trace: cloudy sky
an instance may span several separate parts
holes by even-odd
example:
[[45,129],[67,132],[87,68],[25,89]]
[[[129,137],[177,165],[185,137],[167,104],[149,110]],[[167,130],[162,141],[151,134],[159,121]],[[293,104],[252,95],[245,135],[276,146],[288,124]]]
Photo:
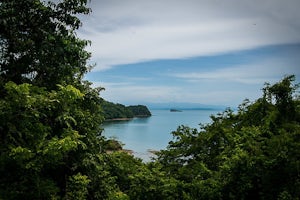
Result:
[[154,0],[93,0],[89,5],[92,9],[92,14],[82,17],[83,25],[78,33],[79,37],[90,40],[92,44],[88,49],[92,54],[91,62],[96,64],[95,68],[86,75],[86,79],[92,81],[95,86],[101,86],[107,89],[100,95],[110,101],[126,104],[173,102],[188,102],[215,105],[236,106],[246,98],[253,100],[261,96],[261,89],[265,82],[273,83],[281,79],[286,74],[296,74],[298,83],[300,79],[300,21],[300,0]]

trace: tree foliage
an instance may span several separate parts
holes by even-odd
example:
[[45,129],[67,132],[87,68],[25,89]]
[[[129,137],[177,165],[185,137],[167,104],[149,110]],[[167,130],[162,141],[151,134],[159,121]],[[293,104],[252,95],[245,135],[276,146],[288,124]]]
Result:
[[147,117],[151,116],[151,113],[147,107],[143,105],[140,105],[126,106],[122,104],[117,103],[117,104],[103,100],[101,104],[103,111],[104,118],[107,120],[116,119],[120,119],[124,118],[125,119],[129,119],[135,117]]
[[131,110],[128,109],[125,105],[117,103],[117,104],[103,100],[103,101],[101,104],[101,105],[103,109],[103,114],[106,120],[114,119],[129,118],[133,118],[134,116],[134,115]]
[[25,83],[33,83],[34,85],[43,86],[51,89],[55,89],[57,84],[73,84],[81,79],[84,73],[89,69],[86,64],[87,59],[90,57],[90,53],[86,52],[84,48],[89,42],[76,38],[75,30],[79,28],[81,22],[75,14],[87,14],[91,11],[86,6],[87,0],[68,0],[62,1],[56,4],[51,2],[45,3],[38,0],[24,0],[20,1],[14,0],[2,0],[0,7],[0,43],[1,47],[0,60],[1,67],[0,76],[0,81],[2,84],[9,81],[12,81],[18,84]]
[[[265,84],[262,97],[254,102],[244,101],[236,112],[230,109],[211,117],[212,122],[201,126],[200,130],[182,126],[172,133],[174,138],[166,150],[160,151],[156,160],[147,164],[123,152],[118,151],[121,147],[119,142],[107,140],[101,136],[100,125],[104,119],[148,115],[150,111],[143,106],[134,106],[126,107],[120,104],[111,104],[99,97],[100,88],[92,89],[90,83],[82,79],[84,74],[91,68],[87,64],[90,54],[84,49],[89,42],[78,38],[74,32],[82,25],[77,14],[87,14],[91,11],[87,6],[87,0],[63,0],[56,3],[37,0],[1,0],[0,5],[0,167],[0,199],[143,199],[299,199],[300,193],[300,102],[298,90],[299,85],[295,84],[295,76],[288,76],[274,85]],[[123,116],[127,111],[130,115]]]
[[151,116],[151,113],[147,107],[143,105],[133,105],[131,106],[127,106],[128,109],[132,112],[134,116],[139,117],[146,117]]
[[194,199],[297,199],[300,195],[299,157],[300,147],[299,133],[300,127],[300,100],[296,93],[299,85],[293,83],[296,76],[287,76],[281,81],[271,86],[268,83],[263,90],[263,97],[251,103],[247,100],[240,106],[237,112],[227,109],[224,112],[212,117],[212,123],[202,126],[200,131],[182,126],[173,132],[174,140],[170,142],[167,150],[161,151],[158,155],[158,161],[164,166],[162,169],[174,175],[176,179],[184,181],[188,186],[185,190]]
[[[114,186],[105,166],[105,156],[101,154],[103,149],[100,125],[103,120],[100,103],[99,89],[92,89],[89,82],[82,81],[82,76],[89,68],[86,63],[90,55],[84,49],[88,42],[76,37],[75,30],[79,27],[80,22],[76,14],[87,14],[90,9],[86,7],[87,0],[67,0],[56,3],[45,3],[37,0],[11,1],[3,0],[0,4],[0,43],[1,47],[0,60],[0,139],[1,143],[0,174],[0,199],[55,199],[60,198],[73,199],[73,196],[92,198],[108,196]],[[81,186],[81,190],[74,189]]]

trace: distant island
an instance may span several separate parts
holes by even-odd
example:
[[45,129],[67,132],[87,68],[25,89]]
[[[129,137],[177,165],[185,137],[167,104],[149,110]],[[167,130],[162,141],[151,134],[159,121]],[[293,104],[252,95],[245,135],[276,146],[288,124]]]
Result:
[[122,104],[118,103],[114,103],[107,101],[103,100],[103,101],[101,104],[103,111],[104,117],[106,121],[114,121],[129,120],[135,117],[147,117],[151,116],[151,113],[147,107],[148,106],[142,105],[136,105],[126,106]]
[[223,105],[210,105],[198,103],[191,103],[185,102],[179,103],[174,102],[156,103],[149,103],[148,101],[147,106],[152,110],[167,110],[174,109],[183,111],[184,110],[222,110],[226,109],[227,106]]
[[176,109],[170,109],[170,112],[182,112],[182,110]]

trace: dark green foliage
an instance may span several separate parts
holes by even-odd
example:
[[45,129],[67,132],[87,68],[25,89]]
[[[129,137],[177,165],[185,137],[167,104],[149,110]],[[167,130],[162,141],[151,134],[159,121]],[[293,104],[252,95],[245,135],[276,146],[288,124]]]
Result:
[[104,146],[105,150],[110,151],[118,151],[122,150],[122,146],[121,142],[117,141],[119,140],[113,139],[107,139],[104,144]]
[[[173,132],[174,140],[170,142],[168,148],[158,153],[158,158],[153,162],[146,164],[130,155],[119,151],[123,146],[114,140],[106,140],[101,135],[100,125],[104,119],[129,118],[136,116],[150,116],[151,114],[145,106],[126,106],[107,102],[99,97],[100,88],[92,89],[89,82],[83,81],[82,76],[90,69],[86,64],[90,54],[84,50],[88,42],[77,38],[75,32],[80,27],[80,21],[76,14],[88,14],[90,9],[86,7],[87,0],[64,0],[57,3],[45,3],[38,0],[2,0],[0,4],[0,150],[0,199],[154,199],[281,199],[300,199],[300,103],[298,88],[294,76],[288,76],[274,85],[266,84],[261,98],[252,103],[245,99],[237,111],[228,110],[211,117],[212,123],[201,126],[200,130],[182,126]],[[113,150],[108,155],[107,150]]]
[[103,109],[103,113],[106,120],[113,119],[129,118],[133,118],[134,116],[134,115],[131,110],[130,110],[125,106],[121,104],[117,104],[103,100],[101,104],[101,105]]
[[139,117],[146,117],[151,116],[151,113],[147,107],[143,105],[137,105],[135,106],[128,106],[127,108],[132,112],[134,116]]
[[121,104],[117,104],[103,100],[101,104],[101,105],[103,109],[103,113],[106,120],[115,119],[129,119],[135,117],[146,117],[151,116],[151,113],[146,106],[141,105],[133,106],[126,106]]
[[1,47],[0,60],[0,155],[0,199],[72,199],[76,196],[80,199],[84,198],[99,199],[108,197],[115,187],[114,179],[109,175],[106,156],[102,154],[103,149],[103,140],[100,125],[104,119],[101,113],[99,89],[92,89],[89,82],[82,81],[83,74],[90,69],[86,64],[90,54],[84,50],[87,42],[76,37],[75,30],[80,26],[80,21],[74,14],[86,14],[90,11],[85,5],[87,1],[83,0],[67,0],[56,3],[43,3],[38,0],[5,0],[0,2],[0,43]]
[[170,142],[167,150],[161,151],[158,155],[158,160],[163,166],[164,171],[173,175],[178,180],[184,181],[184,183],[190,186],[184,189],[193,199],[297,199],[300,195],[300,178],[299,174],[300,146],[300,120],[299,116],[300,112],[300,102],[299,97],[294,94],[297,92],[298,85],[293,84],[295,76],[288,76],[278,83],[271,86],[267,84],[263,90],[264,92],[263,97],[252,103],[247,100],[240,106],[238,111],[234,112],[229,109],[215,116],[212,116],[212,123],[202,126],[200,131],[186,127],[180,127],[173,132],[174,140]]
[[57,84],[72,84],[82,77],[85,72],[89,69],[86,65],[86,61],[90,57],[90,53],[86,52],[84,48],[88,43],[87,41],[78,39],[74,33],[81,23],[75,14],[87,14],[91,10],[85,6],[87,0],[74,0],[62,1],[56,4],[52,3],[43,3],[38,0],[2,0],[0,7],[0,43],[1,47],[0,60],[1,67],[0,72],[0,82],[4,83],[8,81],[12,81],[18,84],[23,83],[32,83],[39,86],[44,86],[51,89],[55,88]]
[[[110,182],[106,180],[105,169],[99,170],[100,165],[104,164],[105,160],[99,158],[102,146],[101,137],[97,138],[100,131],[99,125],[103,119],[99,115],[100,111],[100,107],[92,106],[93,110],[91,110],[87,107],[91,100],[87,97],[92,94],[84,94],[72,86],[60,86],[59,90],[48,92],[44,89],[28,84],[24,84],[18,85],[9,81],[5,86],[6,95],[0,101],[1,147],[0,170],[1,174],[0,179],[0,197],[6,199],[37,199],[63,196],[69,179],[80,172],[84,178],[82,184],[87,183],[92,180],[98,181],[96,177],[106,183],[101,185],[95,185],[93,189],[91,183],[87,189],[91,194]],[[104,191],[101,195],[105,195]]]
[[161,165],[157,163],[153,163],[145,164],[139,160],[125,153],[121,152],[116,152],[111,155],[111,174],[115,176],[117,184],[123,195],[124,194],[131,199],[179,199],[180,195],[178,193],[177,188],[180,182],[175,179],[166,175],[161,169]]

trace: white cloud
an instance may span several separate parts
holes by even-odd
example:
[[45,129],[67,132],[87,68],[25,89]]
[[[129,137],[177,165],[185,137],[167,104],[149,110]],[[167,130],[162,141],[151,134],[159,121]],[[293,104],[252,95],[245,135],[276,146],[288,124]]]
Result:
[[[149,83],[147,78],[123,77],[114,77],[114,80],[123,80],[118,82],[93,82],[95,87],[100,86],[106,89],[99,95],[108,100],[114,102],[119,102],[125,104],[135,104],[151,102],[185,102],[209,104],[210,105],[219,105],[236,106],[242,102],[246,97],[251,100],[255,100],[261,96],[261,89],[265,82],[275,83],[281,79],[283,75],[295,74],[300,77],[299,62],[299,58],[293,59],[281,57],[263,60],[257,60],[255,62],[229,67],[223,67],[213,70],[208,67],[195,67],[192,72],[184,72],[184,70],[179,73],[170,73],[162,74],[156,79],[152,77],[154,81],[149,85],[143,85],[145,81]],[[170,80],[174,80],[175,85],[170,81],[162,81],[163,79]]]
[[[298,9],[300,5],[299,0],[203,0],[163,0],[159,1],[139,0],[93,0],[91,6],[94,12],[89,16],[83,17],[83,27],[78,33],[80,37],[91,40],[93,45],[87,49],[92,52],[92,61],[98,64],[94,70],[106,70],[118,65],[136,63],[161,59],[178,59],[211,55],[220,55],[236,51],[251,49],[268,45],[289,44],[300,43],[300,13]],[[210,67],[204,66],[195,67],[189,71],[184,72],[184,66],[179,70],[181,73],[161,74],[167,70],[161,70],[160,77],[153,78],[151,74],[147,80],[147,74],[133,73],[130,78],[114,70],[103,72],[111,76],[104,78],[108,82],[94,82],[95,86],[99,85],[107,89],[100,94],[109,101],[124,103],[131,102],[200,102],[206,104],[238,104],[245,98],[256,99],[260,94],[260,89],[266,81],[271,83],[280,80],[284,74],[299,74],[299,58],[297,51],[292,55],[284,55],[280,58],[275,58],[271,55],[264,55],[251,57],[247,60],[239,61],[237,65],[231,67],[218,65],[218,70],[212,71]],[[165,76],[169,81],[172,75],[177,82],[172,83],[162,80]],[[140,75],[145,78],[133,78]],[[98,77],[93,76],[95,81]],[[262,58],[266,60],[258,60]]]
[[[181,102],[200,103],[211,105],[220,105],[235,106],[242,102],[246,98],[254,99],[258,97],[258,92],[261,87],[261,85],[257,88],[249,90],[241,90],[230,87],[223,88],[222,83],[215,83],[211,85],[207,84],[208,85],[195,84],[191,85],[187,88],[186,86],[169,86],[163,85],[153,86],[135,85],[131,83],[125,82],[94,82],[93,86],[96,87],[100,86],[105,88],[105,91],[100,92],[100,96],[109,101],[122,103],[123,104],[157,103],[168,102]],[[240,87],[237,84],[236,87]]]
[[105,91],[102,91],[100,96],[109,101],[116,102],[126,103],[127,102],[152,102],[156,103],[163,102],[167,102],[171,100],[180,101],[180,90],[178,87],[162,86],[140,86],[134,85],[130,83],[124,82],[125,83],[120,82],[116,83],[112,82],[94,82],[92,86],[96,87],[100,86],[105,88]]
[[88,50],[93,53],[93,60],[98,64],[94,70],[104,70],[116,65],[135,63],[151,60],[162,59],[183,58],[224,53],[228,52],[254,48],[267,45],[300,42],[300,20],[299,22],[300,14],[296,8],[300,8],[300,2],[297,0],[265,0],[261,1],[257,0],[248,1],[232,0],[225,1],[217,0],[197,0],[183,1],[169,0],[159,1],[137,0],[117,0],[111,1],[105,0],[95,1],[91,4],[93,11],[91,16],[83,18],[83,29],[78,33],[82,37],[92,41],[92,45]]
[[233,82],[247,84],[254,84],[263,85],[263,83],[268,82],[273,83],[281,79],[283,75],[290,75],[292,74],[299,75],[299,66],[292,64],[283,58],[279,59],[274,58],[267,61],[265,61],[249,64],[245,64],[240,66],[236,66],[218,69],[216,70],[204,72],[180,73],[168,74],[171,76],[184,79],[190,82],[197,82],[205,80],[208,81]]

